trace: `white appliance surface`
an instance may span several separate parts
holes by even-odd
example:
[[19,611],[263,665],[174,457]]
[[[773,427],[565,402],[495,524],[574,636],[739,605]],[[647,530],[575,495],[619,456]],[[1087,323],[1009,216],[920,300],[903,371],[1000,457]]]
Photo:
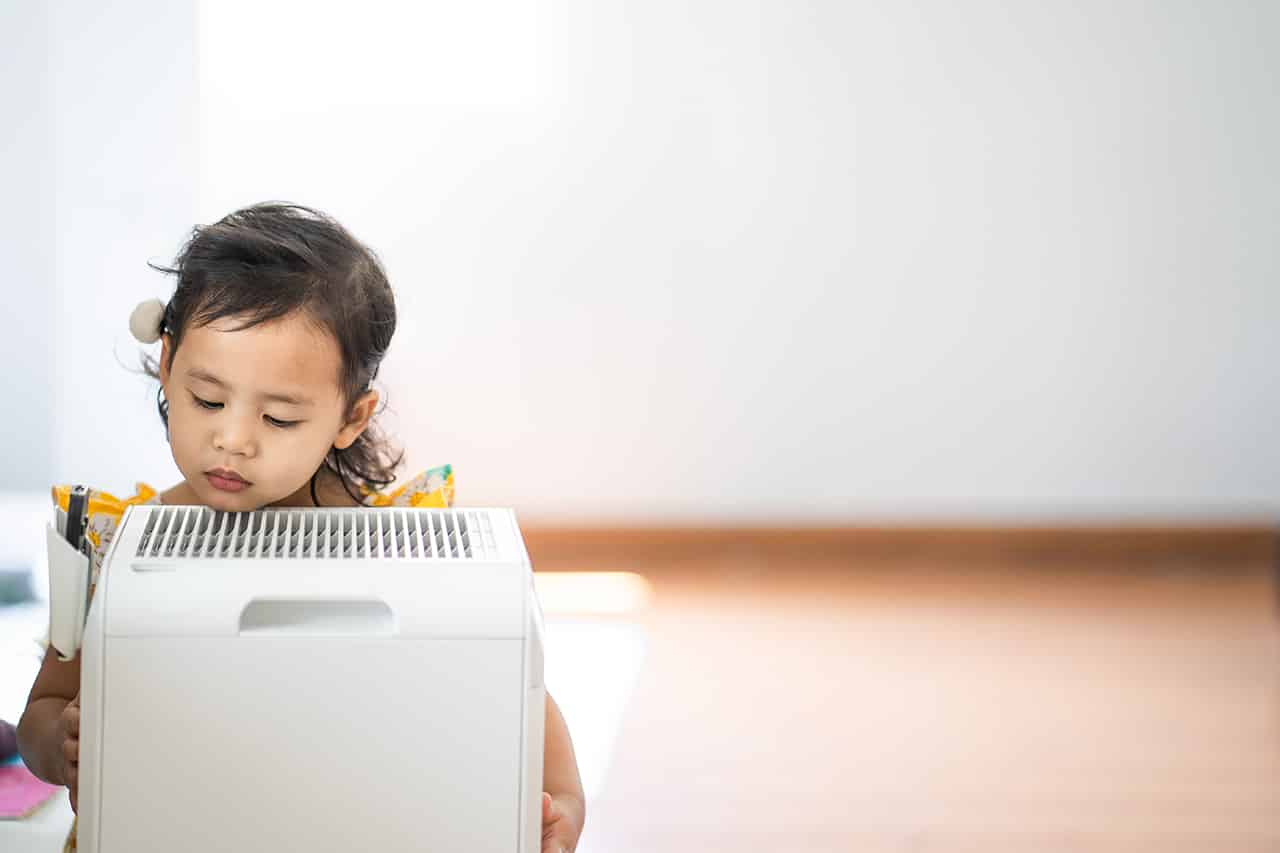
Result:
[[87,853],[243,850],[457,849],[524,853],[539,850],[543,731],[543,625],[528,558],[510,510],[282,510],[230,515],[202,508],[130,507],[111,546],[83,633],[80,846]]

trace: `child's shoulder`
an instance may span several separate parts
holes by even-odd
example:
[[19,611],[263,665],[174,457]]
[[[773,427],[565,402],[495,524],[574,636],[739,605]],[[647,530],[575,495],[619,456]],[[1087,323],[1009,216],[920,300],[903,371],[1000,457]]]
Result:
[[400,485],[386,491],[362,490],[365,496],[365,506],[386,507],[444,508],[454,506],[454,476],[451,464],[437,467],[428,469],[414,476]]

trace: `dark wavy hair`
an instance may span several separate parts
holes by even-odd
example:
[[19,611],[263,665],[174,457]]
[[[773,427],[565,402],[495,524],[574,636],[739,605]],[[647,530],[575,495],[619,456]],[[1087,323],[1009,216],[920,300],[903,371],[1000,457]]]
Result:
[[[170,366],[186,330],[227,317],[243,319],[237,330],[267,323],[301,310],[336,339],[341,355],[340,385],[347,410],[371,386],[397,326],[394,298],[384,271],[375,254],[327,214],[299,205],[281,202],[265,202],[239,210],[210,225],[196,226],[171,267],[150,264],[154,269],[177,277],[177,286],[163,313],[162,332],[171,336]],[[371,422],[352,445],[345,449],[331,448],[322,465],[336,475],[353,501],[362,502],[354,487],[362,486],[374,490],[392,483],[403,457]],[[143,354],[142,370],[155,379],[160,379],[158,360]],[[161,388],[157,392],[157,406],[168,436],[168,403]],[[316,493],[316,472],[309,483],[312,502],[319,505]]]

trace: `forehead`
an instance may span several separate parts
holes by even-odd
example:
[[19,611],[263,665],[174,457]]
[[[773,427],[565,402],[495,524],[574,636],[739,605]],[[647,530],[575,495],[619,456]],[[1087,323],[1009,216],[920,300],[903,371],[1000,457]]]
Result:
[[294,314],[281,319],[242,329],[236,328],[243,322],[233,318],[221,318],[203,326],[191,326],[185,331],[174,361],[175,370],[202,369],[247,392],[278,392],[303,391],[322,399],[340,394],[339,381],[341,362],[337,345],[331,335],[304,317]]

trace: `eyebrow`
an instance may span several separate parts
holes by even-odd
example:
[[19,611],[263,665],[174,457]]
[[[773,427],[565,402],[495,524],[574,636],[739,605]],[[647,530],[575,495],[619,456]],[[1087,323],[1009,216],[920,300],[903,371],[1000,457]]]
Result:
[[[262,400],[275,401],[291,405],[300,406],[312,405],[313,401],[308,398],[278,393],[266,393],[259,395]],[[215,385],[225,389],[229,387],[227,383],[214,375],[198,368],[191,368],[186,371],[188,377]]]

